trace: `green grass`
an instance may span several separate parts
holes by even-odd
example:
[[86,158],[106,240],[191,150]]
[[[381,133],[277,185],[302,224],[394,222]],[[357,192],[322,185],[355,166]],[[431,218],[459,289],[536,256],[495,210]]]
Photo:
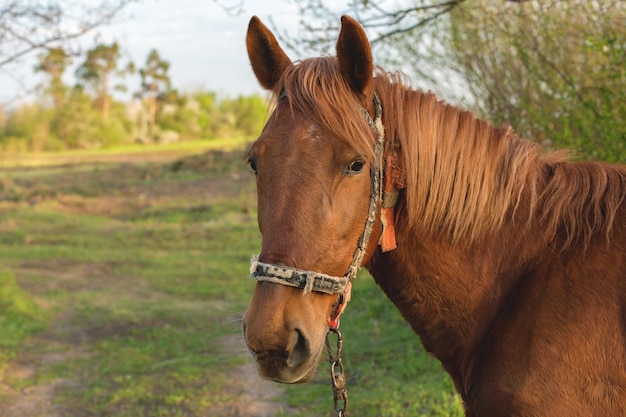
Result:
[[26,338],[43,330],[46,325],[47,315],[43,309],[34,301],[32,297],[21,288],[16,281],[14,275],[10,270],[0,271],[0,374],[2,374],[9,362],[15,358],[19,351],[19,349]]
[[[78,161],[85,162],[92,160],[98,160],[104,157],[113,157],[125,155],[136,155],[175,154],[179,156],[194,154],[205,151],[214,150],[230,151],[240,149],[247,144],[252,142],[253,138],[245,137],[223,138],[177,142],[169,144],[129,144],[100,149],[87,149],[67,150],[55,152],[4,154],[0,152],[0,167],[4,168],[17,167],[34,167],[59,165]],[[110,158],[105,158],[110,161]]]
[[[0,307],[4,299],[15,300],[19,315],[0,309],[0,347],[6,366],[0,369],[0,380],[13,387],[26,387],[57,380],[69,381],[55,391],[53,401],[64,416],[204,416],[216,407],[240,401],[232,388],[232,371],[249,359],[243,346],[234,350],[225,341],[240,337],[239,318],[252,294],[254,283],[246,279],[250,255],[260,250],[253,177],[243,163],[243,145],[236,150],[185,157],[172,162],[131,164],[82,164],[63,167],[13,168],[0,171],[4,186],[0,190],[0,265],[11,273],[0,273]],[[354,284],[353,300],[341,320],[345,342],[344,355],[352,416],[462,416],[462,406],[440,364],[424,352],[417,337],[367,274]],[[279,398],[295,408],[294,416],[328,415],[333,408],[327,365],[323,360],[318,375],[310,384],[285,387],[286,398]],[[30,361],[37,364],[37,373],[28,377],[2,377],[2,369]],[[13,399],[0,396],[0,410]]]

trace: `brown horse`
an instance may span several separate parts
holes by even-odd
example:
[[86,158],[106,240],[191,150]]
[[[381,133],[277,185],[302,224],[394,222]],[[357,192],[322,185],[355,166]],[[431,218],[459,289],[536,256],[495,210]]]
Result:
[[[596,162],[570,162],[564,152],[546,152],[536,143],[519,138],[511,128],[495,127],[464,110],[442,103],[432,94],[408,88],[400,76],[374,69],[369,42],[358,22],[343,16],[335,57],[312,58],[293,64],[261,21],[254,16],[248,28],[247,46],[252,68],[261,85],[272,92],[277,105],[259,139],[249,148],[249,161],[257,176],[259,224],[263,246],[252,272],[258,281],[250,306],[243,318],[245,339],[263,377],[286,383],[305,382],[315,371],[336,305],[356,267],[364,266],[420,337],[424,347],[442,362],[463,399],[468,416],[626,416],[626,167]],[[379,172],[385,189],[379,190]],[[385,142],[382,154],[376,143]],[[392,195],[398,191],[395,209]]]

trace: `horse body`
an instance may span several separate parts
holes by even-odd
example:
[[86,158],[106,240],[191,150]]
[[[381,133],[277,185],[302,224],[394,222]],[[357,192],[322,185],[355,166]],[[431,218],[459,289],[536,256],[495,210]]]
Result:
[[[370,180],[362,169],[378,162],[371,150],[376,135],[363,119],[362,111],[373,114],[372,97],[376,91],[382,103],[386,141],[385,154],[400,171],[400,190],[394,218],[397,249],[383,252],[376,244],[383,233],[380,216],[376,222],[363,264],[419,336],[425,348],[441,361],[463,399],[468,416],[626,416],[626,167],[592,162],[570,162],[563,153],[546,153],[536,144],[518,137],[510,128],[493,127],[470,113],[438,101],[434,95],[407,88],[399,77],[379,70],[374,77],[369,44],[359,24],[344,16],[336,56],[310,59],[293,66],[272,35],[255,17],[251,22],[247,40],[252,67],[263,86],[273,91],[278,105],[258,141],[250,147],[249,158],[257,175],[259,199],[259,225],[264,239],[259,261],[338,276],[345,272],[367,216]],[[306,381],[313,373],[323,349],[323,339],[338,296],[300,290],[270,282],[258,282],[251,304],[243,319],[245,338],[258,363],[260,373],[267,378],[289,383]]]

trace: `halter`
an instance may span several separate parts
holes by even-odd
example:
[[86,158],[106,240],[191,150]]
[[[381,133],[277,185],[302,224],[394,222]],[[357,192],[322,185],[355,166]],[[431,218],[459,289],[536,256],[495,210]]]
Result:
[[381,185],[383,180],[383,168],[384,128],[382,122],[382,105],[376,92],[373,99],[375,107],[375,116],[373,120],[365,108],[361,107],[363,115],[368,124],[374,129],[377,135],[377,141],[374,147],[374,159],[370,165],[371,191],[368,215],[363,232],[359,240],[351,263],[345,275],[341,277],[333,276],[313,271],[307,271],[283,265],[260,262],[257,254],[251,258],[250,277],[260,281],[266,281],[301,288],[305,292],[315,291],[330,294],[345,294],[351,280],[356,277],[367,249],[372,229],[376,219],[377,210],[382,199]]

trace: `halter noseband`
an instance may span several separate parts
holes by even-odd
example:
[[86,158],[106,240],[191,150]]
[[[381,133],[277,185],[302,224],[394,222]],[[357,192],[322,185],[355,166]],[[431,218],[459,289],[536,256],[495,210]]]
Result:
[[307,271],[288,266],[266,263],[258,261],[258,254],[251,258],[250,277],[260,281],[266,281],[301,288],[304,292],[315,291],[330,294],[344,294],[351,279],[355,278],[365,255],[373,226],[376,220],[377,209],[381,201],[382,195],[381,185],[383,180],[383,168],[384,128],[382,122],[382,105],[376,92],[373,99],[375,107],[375,116],[374,120],[363,106],[362,112],[365,119],[377,134],[377,141],[374,147],[374,158],[370,165],[371,191],[368,215],[363,233],[359,239],[352,261],[345,275],[341,277],[332,276],[313,271]]

